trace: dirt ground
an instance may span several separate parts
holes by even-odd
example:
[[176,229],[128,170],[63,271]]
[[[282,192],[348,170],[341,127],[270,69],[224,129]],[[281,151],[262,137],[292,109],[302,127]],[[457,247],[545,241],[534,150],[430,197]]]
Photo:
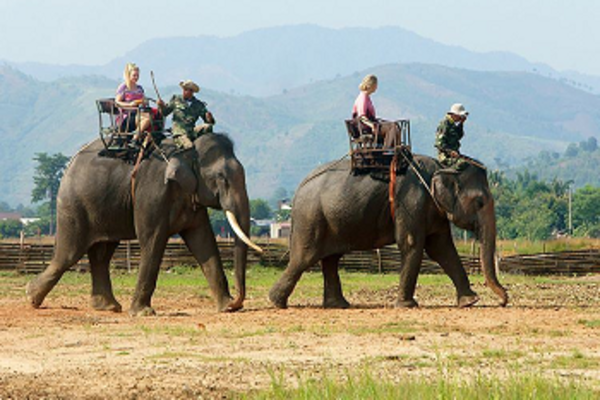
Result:
[[[227,398],[269,387],[274,377],[281,377],[292,384],[299,379],[366,370],[392,382],[406,375],[430,375],[450,370],[465,376],[488,374],[499,376],[525,371],[560,376],[580,380],[597,387],[600,381],[600,280],[593,278],[559,278],[553,283],[531,283],[520,281],[507,285],[512,297],[510,307],[498,308],[491,292],[481,284],[474,285],[483,300],[472,309],[453,308],[453,292],[450,285],[419,286],[418,293],[421,308],[408,310],[389,308],[396,289],[352,291],[347,297],[354,306],[347,310],[324,310],[319,307],[319,297],[292,298],[290,310],[274,310],[263,296],[248,299],[244,311],[232,314],[217,314],[208,295],[187,292],[166,296],[158,292],[152,302],[158,313],[157,317],[131,318],[126,314],[101,313],[92,310],[85,295],[70,296],[58,293],[48,298],[43,309],[32,310],[19,294],[0,297],[0,399],[21,398]],[[129,299],[120,298],[125,306]]]

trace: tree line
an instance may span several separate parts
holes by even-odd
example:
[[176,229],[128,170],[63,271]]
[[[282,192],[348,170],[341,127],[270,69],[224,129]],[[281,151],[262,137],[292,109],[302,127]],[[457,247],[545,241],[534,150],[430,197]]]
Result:
[[[567,181],[559,179],[545,180],[526,169],[510,177],[504,171],[492,171],[488,173],[488,179],[495,200],[498,235],[499,239],[512,239],[523,238],[531,240],[543,240],[563,236],[589,237],[600,238],[600,187],[588,185],[575,189],[572,181]],[[39,221],[24,225],[20,221],[10,220],[0,221],[0,237],[18,237],[23,230],[26,235],[47,234],[52,235],[55,230],[56,195],[68,158],[60,153],[52,155],[45,153],[37,153],[34,158],[36,165],[32,195],[32,203],[36,204],[37,208],[20,206],[13,210],[6,203],[0,202],[0,212],[17,212],[24,217],[37,217]],[[279,210],[277,206],[278,200],[291,198],[293,194],[279,187],[270,200],[254,199],[250,201],[251,217],[255,220],[267,220],[286,221],[289,217],[289,210]],[[209,213],[212,227],[216,235],[226,236],[231,235],[230,228],[222,212],[210,209]],[[578,147],[581,151],[595,152],[597,149],[595,139],[580,143]],[[256,235],[267,234],[267,228],[254,225],[251,229],[251,234]]]
[[500,162],[496,161],[500,169],[505,170],[508,176],[515,178],[517,172],[521,172],[526,168],[529,172],[538,176],[541,180],[545,180],[549,181],[555,178],[565,181],[572,180],[575,187],[582,187],[586,185],[600,186],[600,174],[598,174],[598,166],[600,162],[600,149],[596,138],[592,137],[577,143],[572,143],[567,146],[563,153],[559,153],[554,151],[541,151],[537,156],[527,160],[524,167],[512,168]]
[[491,189],[495,200],[498,236],[501,239],[510,239],[523,238],[531,240],[544,240],[564,236],[591,237],[596,238],[600,237],[600,188],[588,185],[575,190],[571,181],[563,181],[555,178],[549,181],[541,180],[535,175],[527,170],[517,173],[514,179],[507,178],[504,172],[496,171],[490,172],[488,177]]
[[32,203],[37,204],[37,207],[26,207],[21,205],[14,209],[4,202],[0,203],[0,212],[15,212],[24,217],[33,218],[37,220],[24,225],[20,220],[9,219],[0,221],[0,238],[9,237],[19,237],[22,231],[27,236],[41,235],[42,234],[53,235],[55,231],[56,219],[56,198],[61,179],[67,164],[69,158],[60,153],[49,155],[46,153],[36,153],[33,160],[37,163],[34,176],[34,188],[31,195]]

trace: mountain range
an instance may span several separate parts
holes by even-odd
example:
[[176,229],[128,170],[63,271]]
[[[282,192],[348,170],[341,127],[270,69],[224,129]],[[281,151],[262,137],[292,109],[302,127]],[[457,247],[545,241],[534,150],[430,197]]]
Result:
[[308,172],[320,164],[343,157],[348,151],[348,141],[343,122],[348,117],[362,77],[369,72],[379,76],[379,90],[372,96],[379,116],[389,119],[411,119],[413,147],[416,152],[434,155],[433,140],[437,124],[453,102],[463,102],[470,112],[462,150],[494,167],[517,166],[541,151],[563,152],[568,144],[600,136],[600,96],[593,94],[592,88],[557,75],[550,67],[530,63],[521,57],[506,53],[475,53],[459,47],[445,46],[398,28],[332,30],[313,26],[295,26],[258,30],[227,39],[210,37],[155,39],[144,44],[102,67],[24,65],[0,67],[0,201],[28,204],[33,183],[34,153],[39,152],[73,154],[85,143],[98,137],[98,118],[94,100],[113,96],[125,60],[134,60],[142,66],[142,83],[150,96],[156,97],[148,78],[148,69],[154,69],[164,99],[181,90],[175,85],[183,76],[195,79],[204,87],[198,96],[207,103],[217,118],[217,130],[227,132],[235,141],[237,154],[246,168],[250,197],[269,197],[279,186],[291,191]]
[[144,74],[153,69],[163,85],[173,84],[188,78],[198,81],[201,85],[224,93],[258,96],[266,96],[279,94],[286,90],[321,80],[344,76],[373,67],[393,63],[419,63],[434,64],[479,71],[515,71],[528,72],[552,78],[593,93],[600,94],[600,77],[582,74],[575,71],[557,71],[546,64],[530,62],[521,56],[507,52],[477,53],[456,45],[451,46],[440,43],[399,27],[330,29],[313,25],[294,25],[260,29],[225,38],[210,36],[161,38],[149,40],[106,64],[97,66],[71,65],[48,65],[36,63],[6,63],[40,80],[51,81],[65,76],[100,75],[113,79],[120,79],[125,63],[133,61],[140,65]]
[[[517,164],[543,150],[562,152],[569,143],[600,136],[600,97],[574,88],[555,80],[524,72],[483,72],[423,64],[390,64],[367,70],[379,77],[380,87],[373,99],[379,115],[389,119],[407,118],[411,120],[413,148],[418,153],[434,154],[433,139],[437,124],[453,102],[463,102],[471,113],[466,125],[466,135],[463,141],[463,151],[482,160],[492,166]],[[357,86],[366,70],[347,76],[318,82],[289,90],[282,94],[261,98],[233,95],[206,89],[199,94],[217,118],[217,130],[226,132],[234,139],[238,156],[246,168],[250,197],[268,197],[280,186],[292,191],[307,173],[318,165],[344,156],[348,150],[348,141],[343,122],[349,115],[353,101],[358,92]],[[36,152],[73,154],[85,143],[97,137],[98,120],[94,99],[112,96],[119,81],[95,76],[64,78],[49,83],[39,81],[12,68],[0,68],[0,133],[3,144],[0,149],[0,199],[12,204],[29,202],[34,167],[32,159]],[[165,98],[180,91],[177,86],[159,88]]]

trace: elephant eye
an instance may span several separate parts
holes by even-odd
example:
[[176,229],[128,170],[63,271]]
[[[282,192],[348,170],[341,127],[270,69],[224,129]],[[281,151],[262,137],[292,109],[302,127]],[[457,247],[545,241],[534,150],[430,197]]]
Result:
[[228,187],[229,184],[227,179],[226,179],[224,175],[219,174],[217,177],[217,180],[222,187]]
[[477,207],[477,209],[479,209],[483,208],[484,204],[484,200],[483,196],[477,196],[475,199],[475,203]]

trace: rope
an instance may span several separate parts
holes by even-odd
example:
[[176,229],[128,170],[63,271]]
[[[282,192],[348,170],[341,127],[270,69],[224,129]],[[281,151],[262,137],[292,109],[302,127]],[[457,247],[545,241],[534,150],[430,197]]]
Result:
[[148,134],[150,137],[150,142],[159,153],[164,161],[168,164],[169,160],[165,153],[156,143],[154,139],[150,133]]
[[135,203],[135,182],[138,171],[142,160],[146,150],[148,146],[148,144],[152,144],[162,157],[162,158],[166,163],[170,162],[166,155],[163,151],[156,143],[151,133],[147,132],[142,145],[139,151],[137,159],[133,170],[131,174],[131,188],[132,204]]
[[487,171],[487,168],[483,164],[476,160],[472,158],[461,154],[458,158],[468,163],[485,171]]
[[395,192],[395,186],[397,175],[396,171],[397,165],[397,154],[395,154],[390,165],[390,171],[389,194],[389,199],[391,215],[392,220],[395,220],[394,196]]
[[139,151],[137,159],[132,172],[131,175],[131,188],[132,204],[136,203],[135,202],[135,179],[146,148],[150,139],[149,140],[150,136],[151,135],[147,134],[142,145],[140,150]]
[[416,175],[431,197],[438,210],[440,213],[445,214],[445,212],[440,205],[436,199],[430,187],[425,180],[421,174],[412,162],[401,150],[400,154],[404,157],[408,164]]

